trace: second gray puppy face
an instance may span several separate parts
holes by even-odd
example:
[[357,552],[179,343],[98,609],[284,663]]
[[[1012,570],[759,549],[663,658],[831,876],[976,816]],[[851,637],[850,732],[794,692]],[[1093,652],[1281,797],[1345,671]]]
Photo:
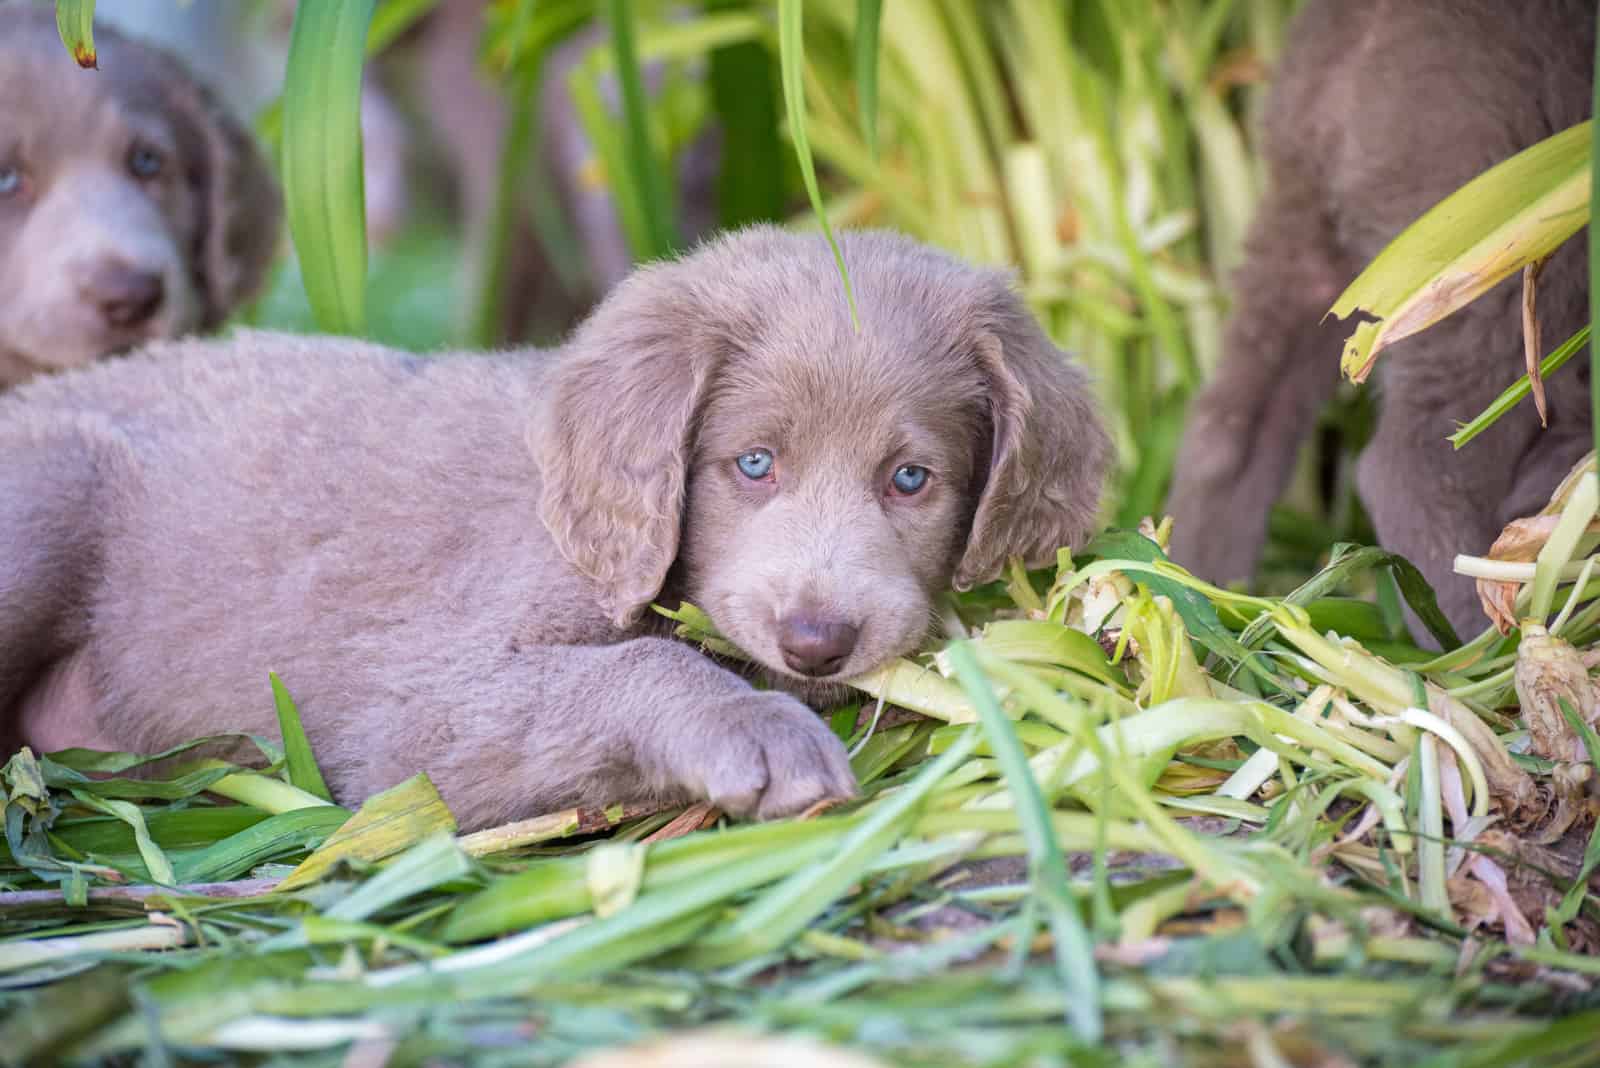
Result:
[[274,179],[243,126],[225,113],[173,58],[107,30],[98,34],[101,70],[81,71],[63,48],[48,10],[24,4],[0,4],[0,294],[0,389],[42,372],[74,367],[148,341],[213,328],[259,284],[276,240],[280,207]]

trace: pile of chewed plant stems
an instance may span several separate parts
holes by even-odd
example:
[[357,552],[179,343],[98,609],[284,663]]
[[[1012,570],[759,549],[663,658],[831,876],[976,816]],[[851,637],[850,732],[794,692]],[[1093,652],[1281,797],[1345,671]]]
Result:
[[[1410,565],[1377,550],[1349,547],[1291,596],[1271,600],[1218,591],[1164,560],[1161,530],[1107,532],[1051,572],[1025,573],[950,600],[943,646],[856,682],[862,702],[833,713],[863,787],[859,801],[771,824],[730,826],[705,805],[676,812],[567,811],[463,836],[423,774],[349,812],[331,804],[287,690],[271,679],[284,736],[258,740],[266,771],[170,752],[154,777],[135,776],[135,754],[20,752],[6,767],[0,1060],[105,1064],[138,1050],[146,1063],[509,1064],[704,1064],[1582,1064],[1600,1057],[1600,906],[1593,690],[1580,650],[1600,636],[1600,601],[1587,551],[1597,502],[1592,475],[1563,488],[1535,564],[1471,561],[1525,629],[1457,642]],[[685,638],[737,658],[692,605],[673,610]],[[1447,651],[1425,652],[1403,637],[1404,598]],[[657,1058],[591,1052],[648,1040]],[[1337,595],[1356,583],[1378,591],[1370,602]]]
[[[202,756],[204,740],[165,754],[23,751],[6,763],[0,897],[0,1064],[789,1065],[1572,1065],[1600,1063],[1600,907],[1596,703],[1587,657],[1600,640],[1599,500],[1593,475],[1568,480],[1544,515],[1513,525],[1488,559],[1464,559],[1497,626],[1460,642],[1410,565],[1377,549],[1346,546],[1289,596],[1262,599],[1213,588],[1164,560],[1164,529],[1112,530],[1042,570],[949,599],[941,641],[857,684],[860,702],[831,712],[862,787],[859,801],[772,824],[731,825],[714,811],[570,810],[462,835],[419,761],[418,776],[350,811],[331,802],[290,696],[295,680],[261,680],[282,728],[251,767]],[[1278,37],[1289,0],[1078,5],[1071,21],[1052,0],[883,6],[875,124],[861,121],[857,12],[879,4],[811,3],[800,124],[845,190],[827,204],[838,222],[891,225],[984,262],[1015,263],[1040,320],[1098,373],[1124,460],[1114,498],[1125,524],[1159,505],[1188,395],[1214,362],[1221,276],[1235,258],[1256,181],[1234,95]],[[771,26],[755,6],[715,5],[691,22],[641,26],[640,54],[677,61],[716,46],[770,47]],[[489,38],[551,35],[592,3],[495,5],[510,21]],[[778,129],[723,118],[730,158],[778,167]],[[740,658],[693,606],[666,606],[685,638],[736,662]],[[599,111],[589,130],[619,176],[630,144]],[[612,181],[628,219],[647,232],[648,183]],[[358,250],[360,210],[323,216]],[[361,290],[362,271],[307,287]],[[1412,641],[1405,605],[1437,648]],[[337,110],[309,88],[313,117]]]

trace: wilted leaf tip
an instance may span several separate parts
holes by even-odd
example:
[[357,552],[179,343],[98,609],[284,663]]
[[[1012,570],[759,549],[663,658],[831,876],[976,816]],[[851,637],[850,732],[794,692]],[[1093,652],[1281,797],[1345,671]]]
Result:
[[98,69],[97,55],[93,35],[94,0],[57,0],[55,12],[58,34],[62,42],[80,68]]

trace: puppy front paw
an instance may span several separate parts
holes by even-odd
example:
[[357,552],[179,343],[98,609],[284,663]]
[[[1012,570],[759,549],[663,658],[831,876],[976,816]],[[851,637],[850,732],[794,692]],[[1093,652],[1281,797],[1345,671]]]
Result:
[[720,704],[705,719],[705,729],[679,757],[685,780],[694,784],[709,801],[735,817],[769,819],[796,814],[823,800],[846,800],[857,795],[857,785],[844,745],[810,708],[786,693],[754,692]]

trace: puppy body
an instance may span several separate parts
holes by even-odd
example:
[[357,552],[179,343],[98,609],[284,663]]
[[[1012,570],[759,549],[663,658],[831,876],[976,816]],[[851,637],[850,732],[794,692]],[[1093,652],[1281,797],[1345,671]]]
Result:
[[[1490,0],[1312,0],[1295,22],[1269,99],[1262,136],[1269,184],[1246,243],[1246,260],[1236,279],[1237,303],[1226,331],[1224,364],[1192,408],[1169,509],[1175,518],[1173,555],[1205,578],[1225,582],[1250,578],[1265,539],[1267,512],[1288,481],[1296,451],[1338,383],[1339,352],[1354,323],[1323,318],[1338,294],[1391,239],[1438,201],[1483,170],[1588,116],[1594,47],[1593,0],[1544,0],[1526,5]],[[1358,486],[1383,544],[1414,560],[1438,592],[1447,615],[1464,632],[1483,626],[1472,583],[1450,570],[1456,552],[1485,552],[1507,520],[1535,511],[1588,445],[1588,372],[1569,371],[1572,383],[1552,382],[1550,427],[1542,431],[1532,406],[1524,406],[1458,453],[1444,439],[1522,373],[1518,282],[1496,288],[1467,309],[1386,352],[1379,364],[1381,415],[1358,468]],[[1567,339],[1586,319],[1586,266],[1581,242],[1570,242],[1549,261],[1538,283],[1538,305],[1546,347]]]
[[106,30],[96,32],[100,69],[80,70],[59,39],[50,10],[34,4],[0,3],[0,294],[0,390],[42,372],[77,366],[144,341],[213,328],[258,287],[275,244],[281,212],[276,185],[247,132],[184,73],[176,60]]
[[[227,342],[178,342],[102,367],[31,384],[0,400],[0,710],[23,738],[45,747],[86,743],[149,750],[225,728],[273,733],[264,675],[275,669],[295,695],[336,795],[352,801],[426,768],[465,825],[476,826],[572,804],[708,798],[739,814],[778,815],[854,789],[842,746],[795,696],[751,685],[665,633],[644,606],[687,596],[788,689],[809,694],[914,649],[926,635],[939,589],[992,577],[1012,552],[1039,563],[1089,530],[1108,449],[1081,375],[1048,343],[999,275],[975,270],[897,237],[853,234],[845,242],[863,322],[853,331],[826,246],[817,239],[754,229],[628,279],[561,351],[419,358],[356,342],[246,332]],[[854,628],[847,649],[825,669],[791,667],[796,629]],[[749,479],[738,460],[759,448],[774,457],[770,479]],[[893,490],[894,473],[911,464],[929,473],[915,495]]]

